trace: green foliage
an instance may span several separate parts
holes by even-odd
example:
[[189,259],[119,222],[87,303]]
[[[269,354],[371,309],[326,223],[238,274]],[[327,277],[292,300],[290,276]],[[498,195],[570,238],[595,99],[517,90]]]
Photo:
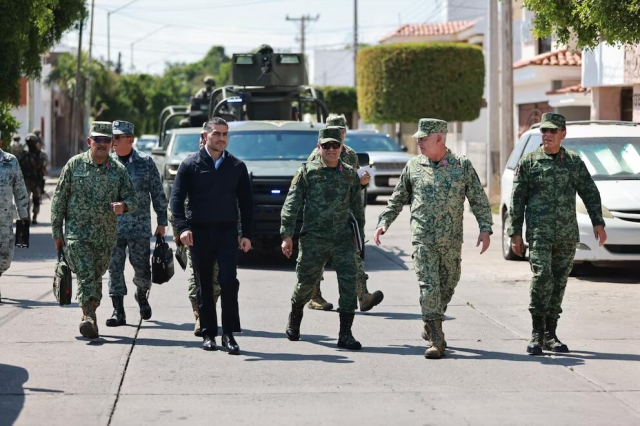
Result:
[[478,118],[482,104],[485,72],[483,51],[480,47],[462,43],[405,43],[370,47],[360,51],[357,60],[357,88],[358,110],[364,121],[369,123],[414,122],[423,117],[432,117],[450,121],[470,121]]
[[199,89],[204,86],[203,79],[207,76],[213,76],[216,81],[216,86],[222,86],[229,83],[230,79],[231,64],[230,59],[225,53],[223,46],[212,46],[202,60],[190,64],[182,63],[177,63],[169,64],[165,73],[166,76],[174,77],[187,83],[191,94],[194,94]]
[[523,0],[524,7],[537,14],[534,23],[534,34],[540,38],[554,35],[560,44],[569,44],[570,40],[575,39],[578,48],[592,48],[596,46],[603,40],[612,45],[629,44],[640,44],[640,0],[565,0],[559,1],[537,0]]
[[16,133],[21,123],[16,120],[14,116],[10,113],[12,106],[7,103],[0,103],[0,127],[1,137],[4,142],[5,149],[11,141],[11,134]]
[[347,115],[358,109],[356,90],[354,87],[342,86],[317,86],[316,88],[322,92],[324,96],[324,101],[330,113],[344,114]]
[[85,0],[1,0],[0,5],[0,28],[2,32],[0,39],[0,102],[7,102],[15,105],[19,102],[20,90],[19,82],[21,77],[39,78],[41,70],[41,56],[59,41],[64,32],[71,28],[74,24],[86,16]]

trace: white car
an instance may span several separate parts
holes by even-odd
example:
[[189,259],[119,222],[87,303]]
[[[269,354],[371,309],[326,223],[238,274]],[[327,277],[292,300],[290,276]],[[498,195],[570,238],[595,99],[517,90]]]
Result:
[[[640,123],[608,121],[567,122],[567,134],[561,145],[566,148],[578,152],[585,163],[599,190],[602,201],[602,211],[608,238],[601,248],[593,235],[593,228],[583,202],[577,197],[576,210],[580,236],[580,241],[577,245],[574,263],[588,262],[598,266],[608,266],[615,265],[636,266],[640,265]],[[511,251],[511,242],[507,232],[510,222],[508,213],[514,178],[514,171],[521,157],[539,147],[541,143],[541,134],[537,124],[524,133],[516,145],[508,161],[502,176],[501,186],[502,192],[501,207],[503,234],[503,257],[508,260],[516,260],[520,258]]]
[[[373,203],[378,195],[391,195],[398,181],[399,177],[406,164],[413,156],[405,152],[406,148],[400,146],[392,139],[387,135],[375,131],[359,130],[348,130],[344,143],[356,151],[369,154],[371,180],[367,190],[367,203]],[[361,167],[367,166],[360,163]]]

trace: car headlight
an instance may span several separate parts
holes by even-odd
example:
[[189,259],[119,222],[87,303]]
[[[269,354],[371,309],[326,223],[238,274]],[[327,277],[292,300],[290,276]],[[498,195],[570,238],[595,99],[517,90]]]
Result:
[[[577,213],[581,214],[588,215],[588,212],[585,205],[581,200],[577,200],[576,203],[576,209]],[[606,207],[602,206],[602,214],[603,218],[606,218],[613,219],[614,217],[611,213]]]
[[179,168],[179,164],[167,164],[165,168],[165,179],[173,180],[175,177]]

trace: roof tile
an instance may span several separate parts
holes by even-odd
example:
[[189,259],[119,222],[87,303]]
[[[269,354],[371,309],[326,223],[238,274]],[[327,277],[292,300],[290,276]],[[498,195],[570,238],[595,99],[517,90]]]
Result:
[[433,36],[452,35],[469,28],[475,24],[475,21],[468,21],[454,21],[439,23],[409,24],[402,25],[400,28],[382,38],[380,41],[384,41],[394,37],[408,37]]
[[581,52],[578,51],[574,52],[566,49],[550,52],[538,55],[533,57],[520,60],[514,63],[513,68],[516,69],[525,67],[531,65],[565,66],[582,66],[582,61]]

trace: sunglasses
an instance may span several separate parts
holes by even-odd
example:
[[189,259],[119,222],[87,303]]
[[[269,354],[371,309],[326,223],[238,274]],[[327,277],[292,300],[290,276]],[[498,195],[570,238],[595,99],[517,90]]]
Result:
[[557,133],[559,129],[555,128],[543,128],[539,130],[542,134],[546,133],[557,134]]
[[334,141],[331,141],[320,144],[320,146],[324,149],[328,149],[332,148],[336,150],[340,148],[342,143]]
[[95,143],[100,144],[110,144],[112,141],[112,139],[108,137],[97,136],[92,138]]

